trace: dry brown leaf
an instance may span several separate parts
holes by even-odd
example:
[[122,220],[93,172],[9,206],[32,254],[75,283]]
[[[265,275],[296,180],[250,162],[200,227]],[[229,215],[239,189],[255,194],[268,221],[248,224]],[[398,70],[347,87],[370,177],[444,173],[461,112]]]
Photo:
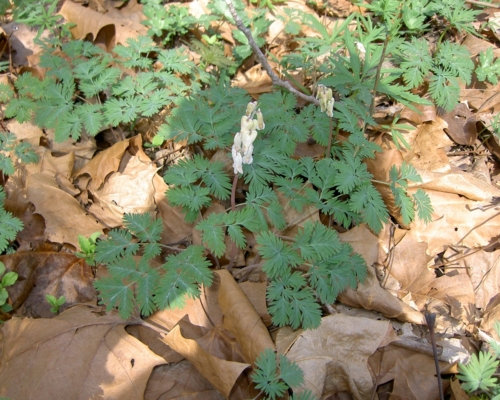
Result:
[[[157,169],[142,149],[142,141],[140,136],[136,136],[125,141],[119,142],[111,148],[101,153],[82,169],[74,175],[80,178],[78,184],[80,188],[84,189],[88,186],[93,198],[94,203],[89,207],[89,211],[107,226],[111,228],[121,225],[123,213],[138,213],[151,212],[156,209],[156,203],[164,199],[167,187],[162,178],[157,175]],[[89,186],[86,174],[92,178]]]
[[39,146],[40,142],[40,138],[44,135],[43,130],[30,122],[20,123],[15,120],[12,120],[7,123],[7,128],[10,132],[14,133],[17,139],[29,143],[33,146]]
[[[450,168],[448,159],[442,148],[453,144],[444,131],[448,126],[446,122],[437,116],[434,121],[430,123],[421,125],[417,130],[415,140],[411,143],[413,152],[409,156],[405,157],[405,161],[410,162],[417,168],[421,170],[426,170],[440,172],[447,172]],[[419,157],[413,157],[413,153]]]
[[[82,168],[80,170],[76,171],[74,177],[77,178],[87,173],[92,179],[89,188],[92,190],[97,190],[102,186],[107,176],[112,173],[117,171],[120,165],[120,162],[125,152],[129,146],[129,140],[125,140],[117,143],[111,147],[101,152],[91,159],[92,160]],[[82,187],[81,189],[86,189]]]
[[185,338],[181,331],[181,327],[177,324],[163,340],[173,349],[184,356],[188,360],[192,363],[195,368],[221,393],[228,399],[232,390],[236,382],[245,369],[251,366],[248,364],[228,361],[215,357],[206,351],[194,340]]
[[421,188],[427,190],[450,193],[467,197],[469,199],[479,201],[489,201],[494,197],[500,196],[500,189],[496,188],[483,180],[475,177],[473,173],[467,173],[456,169],[447,173],[428,171],[417,169],[422,179],[422,183],[413,184],[409,185],[413,188]]
[[60,10],[60,14],[65,18],[67,22],[72,22],[77,25],[70,30],[75,39],[82,39],[91,34],[91,41],[105,44],[106,50],[111,51],[116,44],[125,44],[128,38],[135,38],[139,36],[145,36],[147,32],[147,28],[139,23],[128,21],[114,19],[70,1],[66,1]]
[[120,169],[116,172],[111,174],[101,189],[96,190],[92,192],[95,203],[90,206],[89,211],[101,220],[109,227],[115,227],[121,225],[124,213],[142,213],[151,212],[156,209],[155,196],[156,191],[153,181],[157,171],[156,167],[152,164],[141,161],[139,157],[133,156],[126,152],[121,161]]
[[[33,43],[37,35],[37,30],[32,28],[25,24],[21,24],[16,21],[14,21],[7,24],[2,24],[2,27],[5,33],[11,37],[8,41],[11,48],[12,60],[15,65],[20,66],[25,66],[29,64],[29,58],[31,55],[39,53],[42,49],[40,45]],[[49,35],[48,30],[46,30],[39,39],[47,39]]]
[[201,400],[223,400],[224,396],[215,389],[196,369],[189,361],[183,361],[176,364],[161,365],[154,369],[148,382],[144,395],[144,400],[163,400],[178,399]]
[[227,270],[219,270],[214,272],[221,278],[221,284],[218,297],[220,306],[224,316],[224,327],[232,333],[241,345],[243,354],[247,362],[253,363],[259,354],[267,348],[276,349],[266,327],[248,299],[244,293]]
[[23,319],[15,318],[5,323],[3,328],[2,355],[0,366],[0,395],[16,399],[36,398],[40,400],[101,398],[127,400],[142,400],[145,388],[153,367],[165,362],[162,358],[153,353],[143,344],[124,331],[125,322],[115,313],[108,315],[101,315],[101,308],[80,306],[69,309],[53,319]]
[[369,399],[373,389],[374,382],[368,366],[368,359],[380,346],[384,346],[397,339],[389,322],[347,316],[340,314],[324,317],[318,329],[303,332],[291,348],[287,355],[290,360],[297,363],[304,372],[304,383],[301,389],[310,389],[317,398],[326,398],[342,391],[348,391],[354,399]]
[[66,301],[61,310],[78,303],[82,303],[92,300],[96,294],[93,285],[93,277],[91,269],[84,260],[71,254],[48,251],[44,252],[27,252],[19,251],[14,254],[0,256],[1,260],[9,271],[15,271],[19,276],[17,283],[8,289],[10,298],[14,307],[18,312],[31,317],[40,317],[49,318],[54,315],[50,312],[51,305],[45,299],[45,294],[51,294],[57,298],[64,296]]
[[354,251],[362,255],[368,267],[366,280],[358,285],[356,289],[347,289],[339,295],[339,300],[343,303],[353,307],[361,307],[367,310],[374,310],[379,312],[389,318],[396,318],[400,320],[419,324],[423,323],[424,319],[421,313],[413,309],[381,287],[375,271],[374,266],[378,264],[383,264],[383,260],[385,256],[381,240],[376,236],[364,225],[360,225],[345,233],[339,235],[341,241],[348,243],[352,246]]
[[246,281],[238,284],[241,289],[249,300],[256,311],[259,315],[266,326],[270,326],[272,323],[270,314],[268,313],[266,295],[267,286],[267,282],[252,282]]
[[468,272],[475,293],[476,307],[485,310],[494,297],[498,295],[500,284],[500,250],[492,252],[481,251],[470,254],[466,251],[463,260],[458,260],[459,264],[464,266]]
[[478,136],[478,133],[476,127],[476,119],[475,114],[473,114],[465,103],[459,103],[452,111],[443,113],[439,116],[449,125],[445,130],[455,143],[470,146],[474,144]]
[[[375,180],[383,182],[389,182],[390,180],[389,174],[391,169],[393,166],[400,167],[403,161],[403,157],[401,153],[398,149],[393,148],[389,149],[385,149],[381,152],[377,152],[374,159],[367,159],[364,161],[367,166],[368,170],[373,176]],[[394,196],[390,188],[386,185],[375,183],[373,184],[381,194],[389,212],[397,221],[402,227],[404,225],[399,207],[396,206]]]
[[273,85],[271,79],[267,74],[262,68],[259,63],[248,70],[244,72],[240,70],[232,81],[232,85],[246,90],[252,95],[270,92],[272,91]]
[[412,222],[411,227],[418,241],[429,244],[427,252],[430,256],[434,256],[453,244],[473,248],[489,244],[492,238],[497,236],[500,228],[500,215],[495,207],[483,207],[483,204],[465,199],[460,196],[453,194],[427,190],[434,210],[433,221],[427,224],[420,220]]
[[366,280],[358,285],[357,290],[348,289],[341,293],[338,298],[344,304],[354,307],[361,307],[367,310],[374,310],[379,312],[388,318],[395,318],[399,320],[421,325],[425,323],[425,319],[422,314],[394,296],[380,286],[379,280],[377,278],[373,267],[368,267]]
[[193,225],[186,222],[184,218],[185,214],[180,206],[172,207],[168,201],[163,200],[158,203],[159,216],[163,222],[163,229],[161,237],[161,243],[167,245],[177,243],[184,240],[188,241],[191,236]]
[[400,115],[400,119],[403,120],[405,119],[417,125],[424,124],[422,123],[434,121],[436,117],[436,108],[434,105],[430,105],[414,104],[414,108],[419,111],[416,111],[407,107],[404,107]]
[[[423,399],[439,399],[439,391],[437,383],[435,366],[433,357],[391,345],[380,349],[373,355],[369,359],[369,364],[377,377],[377,384],[380,385],[393,380],[393,388],[390,393],[390,398],[393,399],[418,400]],[[383,397],[389,395],[389,393],[378,393]],[[440,363],[441,368],[445,367],[446,363]]]
[[404,237],[392,250],[391,254],[393,262],[388,268],[387,272],[400,283],[401,287],[398,293],[398,297],[402,298],[410,292],[414,300],[417,299],[417,305],[420,310],[426,301],[427,289],[427,285],[436,278],[434,271],[427,268],[427,266],[432,257],[428,255],[426,251],[428,247],[427,243],[419,243],[416,238],[413,231],[409,231]]
[[45,220],[46,230],[45,230],[48,240],[58,243],[69,243],[79,249],[78,235],[88,236],[97,231],[101,231],[105,228],[101,223],[91,216],[81,207],[80,203],[67,193],[59,188],[55,178],[45,173],[40,173],[28,177],[27,184],[27,199],[34,204],[37,213],[43,216]]

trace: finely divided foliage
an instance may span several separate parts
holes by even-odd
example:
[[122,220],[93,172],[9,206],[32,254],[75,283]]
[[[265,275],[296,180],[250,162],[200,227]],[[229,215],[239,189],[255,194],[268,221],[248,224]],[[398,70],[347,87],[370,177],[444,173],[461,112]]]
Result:
[[[118,126],[130,132],[141,119],[156,116],[165,109],[170,111],[151,143],[157,147],[169,139],[197,147],[198,154],[169,168],[163,177],[169,186],[166,196],[171,205],[182,207],[186,218],[201,234],[202,245],[215,257],[227,256],[226,235],[240,249],[246,249],[248,234],[255,235],[265,271],[270,279],[268,294],[269,308],[275,325],[318,327],[321,315],[317,301],[332,302],[343,289],[354,286],[365,277],[365,262],[347,245],[341,243],[335,230],[316,222],[289,221],[284,210],[290,208],[299,213],[322,213],[346,229],[363,222],[376,233],[389,219],[387,208],[364,161],[381,149],[364,135],[367,127],[378,125],[372,116],[372,101],[375,91],[409,107],[430,102],[410,92],[427,81],[430,95],[437,104],[449,109],[458,103],[459,81],[470,82],[473,66],[467,51],[456,43],[441,40],[432,52],[425,41],[416,37],[417,29],[430,29],[431,16],[449,23],[452,29],[469,31],[468,23],[476,14],[465,8],[462,0],[445,0],[446,7],[435,1],[399,2],[392,0],[373,0],[367,7],[379,18],[380,24],[355,13],[329,32],[313,15],[300,16],[288,9],[289,33],[293,33],[299,22],[318,32],[318,37],[300,39],[298,52],[283,57],[280,62],[284,75],[309,74],[338,96],[331,118],[313,104],[300,108],[294,95],[279,90],[260,96],[258,104],[266,124],[253,143],[253,163],[243,164],[244,198],[233,210],[199,217],[212,204],[229,200],[233,175],[223,162],[210,159],[210,155],[227,153],[240,126],[239,116],[243,115],[250,98],[245,91],[230,86],[225,72],[214,64],[211,74],[188,60],[186,53],[176,49],[166,49],[163,45],[195,24],[209,26],[210,20],[225,19],[234,23],[223,1],[212,2],[209,7],[213,15],[196,19],[186,14],[184,8],[164,9],[158,0],[148,0],[144,6],[151,37],[138,37],[114,48],[116,58],[87,42],[54,40],[46,45],[39,64],[47,70],[42,80],[25,72],[15,82],[15,90],[0,84],[0,99],[10,98],[4,114],[21,122],[32,120],[41,127],[55,130],[56,140],[76,139]],[[161,254],[161,222],[146,215],[125,215],[123,229],[115,229],[96,245],[95,260],[110,265],[110,276],[96,282],[103,301],[110,308],[117,306],[125,318],[135,310],[147,316],[157,308],[182,306],[182,295],[199,296],[198,284],[210,284],[209,264],[201,247],[192,246],[169,258],[162,268],[152,268],[152,260]],[[429,221],[432,210],[428,197],[422,189],[411,194],[407,191],[410,182],[419,182],[420,178],[410,165],[391,168],[388,185],[406,225],[416,217]],[[236,6],[258,43],[265,44],[262,35],[270,28],[264,12],[259,10],[252,18],[245,14],[245,5],[236,0]],[[296,157],[298,147],[309,139],[329,148],[324,158]],[[233,48],[234,58],[238,64],[251,53],[247,38],[237,30],[233,33],[239,44]],[[478,72],[493,82],[497,68],[490,53],[484,52]],[[390,128],[397,145],[406,143],[395,122]],[[207,36],[206,52],[222,43]],[[398,67],[378,68],[386,58]],[[346,27],[356,21],[358,28],[352,32]],[[294,237],[281,236],[292,228]],[[314,61],[319,58],[325,61],[318,67]],[[1,160],[8,171],[9,161]],[[408,31],[399,30],[404,23]]]
[[[96,280],[95,287],[99,290],[102,303],[107,305],[108,310],[117,307],[122,318],[127,319],[135,312],[147,316],[151,314],[158,309],[173,308],[182,308],[185,303],[185,295],[192,298],[200,297],[199,283],[210,287],[212,280],[212,274],[209,269],[210,264],[204,255],[204,248],[199,246],[190,246],[179,254],[168,256],[165,263],[158,267],[153,267],[152,259],[161,253],[160,239],[163,227],[161,219],[154,219],[148,214],[125,214],[124,219],[124,225],[127,229],[113,230],[109,233],[107,238],[98,242],[96,248],[96,261],[108,265],[109,276]],[[140,250],[141,256],[135,256]]]

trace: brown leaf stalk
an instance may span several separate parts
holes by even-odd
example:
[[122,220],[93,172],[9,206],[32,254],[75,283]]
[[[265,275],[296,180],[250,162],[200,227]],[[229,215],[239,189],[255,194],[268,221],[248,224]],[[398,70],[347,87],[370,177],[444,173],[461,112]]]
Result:
[[437,349],[435,337],[435,329],[436,313],[426,313],[425,316],[430,335],[433,353],[437,375],[438,385],[440,400],[444,400],[444,395],[440,369]]
[[307,95],[294,88],[290,83],[279,78],[275,73],[264,55],[255,41],[250,30],[245,27],[234,6],[231,0],[225,0],[226,3],[238,29],[246,36],[251,47],[254,53],[260,62],[263,68],[271,79],[273,84],[284,88],[298,97],[308,102],[319,106],[319,101],[312,96]]

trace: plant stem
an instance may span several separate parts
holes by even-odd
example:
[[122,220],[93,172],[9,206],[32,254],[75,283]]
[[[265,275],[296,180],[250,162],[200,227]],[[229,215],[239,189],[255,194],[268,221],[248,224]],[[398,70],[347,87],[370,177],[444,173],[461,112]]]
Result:
[[[231,209],[234,213],[236,205],[235,202],[236,188],[238,180],[238,174],[237,172],[234,176],[233,181],[231,195]],[[235,256],[236,258],[236,244],[233,240],[230,260],[227,269],[230,273],[231,272],[233,267]]]
[[438,385],[440,400],[444,400],[444,395],[439,363],[436,344],[435,336],[435,332],[434,330],[435,326],[436,314],[434,313],[426,313],[425,316],[430,335],[433,353],[435,364],[437,375]]
[[331,149],[333,137],[333,122],[331,117],[329,126],[330,124],[329,140],[326,153],[325,156],[325,158],[327,158],[331,157]]
[[373,116],[375,107],[375,100],[376,94],[380,80],[381,72],[382,67],[385,56],[390,38],[390,34],[387,34],[385,39],[381,56],[377,69],[374,86],[373,91],[372,100],[370,108],[370,116]]
[[253,51],[260,62],[262,67],[271,79],[273,84],[284,88],[304,100],[319,106],[319,100],[318,100],[312,96],[308,96],[294,88],[289,82],[281,80],[275,73],[257,44],[254,39],[250,30],[246,28],[238,14],[231,0],[225,0],[225,1],[238,29],[246,36]]

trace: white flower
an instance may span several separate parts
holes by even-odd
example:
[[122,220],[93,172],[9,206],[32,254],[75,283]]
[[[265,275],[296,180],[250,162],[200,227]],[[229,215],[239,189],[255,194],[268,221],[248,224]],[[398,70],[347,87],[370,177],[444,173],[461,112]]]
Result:
[[366,50],[364,46],[361,42],[356,42],[355,44],[360,54],[360,59],[364,61],[365,60]]
[[234,174],[243,173],[242,163],[243,161],[241,153],[235,149],[235,147],[233,144],[232,150],[233,164]]
[[260,109],[256,112],[257,119],[251,119],[249,117],[255,109],[257,102],[249,103],[247,107],[247,114],[241,118],[241,131],[235,134],[234,141],[232,148],[233,166],[234,174],[243,173],[242,164],[252,164],[253,160],[253,151],[254,147],[253,144],[258,134],[257,130],[263,129],[265,125],[263,119]]

